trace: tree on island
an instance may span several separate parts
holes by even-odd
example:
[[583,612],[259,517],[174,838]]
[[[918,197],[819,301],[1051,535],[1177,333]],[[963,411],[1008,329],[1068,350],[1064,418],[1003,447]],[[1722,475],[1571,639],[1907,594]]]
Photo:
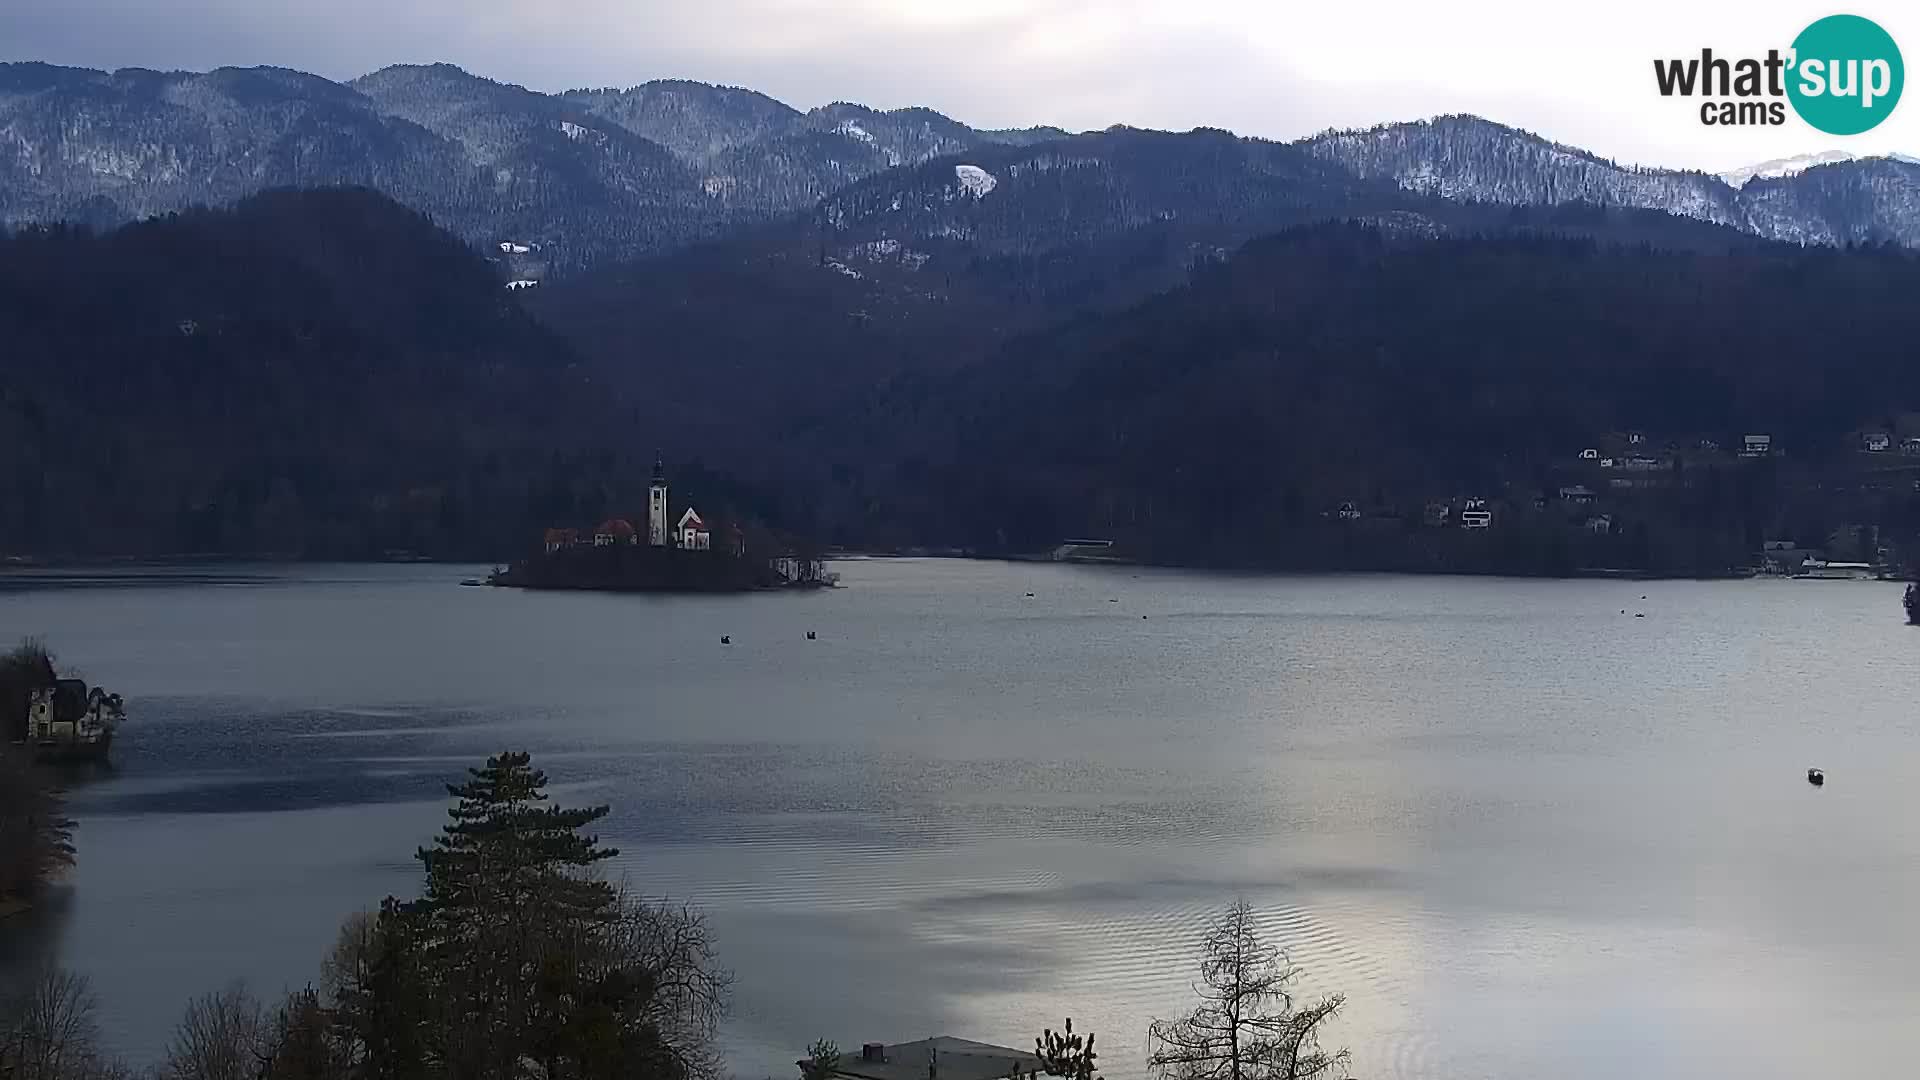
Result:
[[1319,1045],[1319,1031],[1339,1010],[1345,999],[1338,994],[1298,1007],[1290,987],[1299,975],[1278,949],[1260,943],[1251,906],[1242,898],[1211,925],[1201,947],[1201,978],[1195,988],[1202,1002],[1185,1017],[1173,1021],[1155,1020],[1149,1028],[1149,1067],[1168,1080],[1332,1080],[1342,1074],[1349,1059],[1348,1051],[1326,1052]]

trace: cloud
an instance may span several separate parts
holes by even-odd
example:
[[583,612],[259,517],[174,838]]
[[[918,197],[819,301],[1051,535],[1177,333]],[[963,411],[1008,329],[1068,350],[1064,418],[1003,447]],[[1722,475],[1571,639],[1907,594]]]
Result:
[[[1811,16],[1783,0],[1745,4],[1737,21],[1705,7],[1625,0],[1605,10],[1494,0],[1468,7],[1397,0],[1349,0],[1329,5],[1279,5],[1253,0],[233,0],[15,0],[0,11],[0,48],[6,57],[98,66],[181,67],[275,64],[345,79],[392,63],[446,60],[483,75],[544,90],[682,77],[753,87],[802,108],[842,99],[885,107],[924,104],[981,127],[1053,124],[1080,130],[1118,124],[1179,129],[1205,125],[1276,138],[1459,111],[1475,112],[1630,162],[1719,168],[1839,145],[1859,152],[1920,151],[1920,103],[1908,103],[1873,135],[1849,141],[1823,138],[1803,125],[1725,131],[1702,128],[1687,103],[1660,99],[1651,87],[1650,60],[1712,46],[1724,53],[1784,44]],[[1882,18],[1896,38],[1920,42],[1920,15]]]

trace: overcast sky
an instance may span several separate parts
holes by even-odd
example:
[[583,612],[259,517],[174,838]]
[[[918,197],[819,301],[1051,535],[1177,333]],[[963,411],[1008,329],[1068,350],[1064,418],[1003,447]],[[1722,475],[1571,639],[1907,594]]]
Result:
[[281,65],[344,79],[393,63],[447,61],[492,78],[547,90],[682,77],[756,88],[800,108],[846,99],[881,108],[924,104],[975,126],[1057,125],[1080,130],[1119,123],[1174,129],[1214,126],[1277,139],[1457,111],[1476,113],[1631,163],[1717,169],[1827,148],[1920,154],[1920,100],[1906,100],[1875,131],[1849,139],[1824,136],[1792,117],[1784,127],[1708,128],[1698,122],[1696,102],[1658,97],[1650,65],[1653,57],[1696,55],[1703,45],[1736,57],[1785,47],[1808,22],[1841,9],[1875,19],[1920,62],[1920,4],[1907,1],[1837,9],[1782,0],[1633,0],[1575,5],[1548,0],[1005,0],[0,0],[0,59],[35,59],[82,66],[204,69],[224,65]]

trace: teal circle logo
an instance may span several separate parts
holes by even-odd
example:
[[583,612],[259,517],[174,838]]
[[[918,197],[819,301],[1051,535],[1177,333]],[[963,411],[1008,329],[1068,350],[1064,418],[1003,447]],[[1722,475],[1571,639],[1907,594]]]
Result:
[[1890,35],[1874,22],[1863,17],[1843,14],[1825,17],[1807,26],[1793,42],[1793,69],[1787,89],[1792,106],[1803,120],[1826,134],[1853,135],[1869,131],[1891,114],[1900,97],[1905,79],[1901,53]]

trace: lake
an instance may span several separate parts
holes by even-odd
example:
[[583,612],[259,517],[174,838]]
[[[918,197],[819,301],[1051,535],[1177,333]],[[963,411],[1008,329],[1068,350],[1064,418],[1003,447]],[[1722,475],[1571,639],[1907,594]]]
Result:
[[1920,631],[1903,625],[1897,584],[1852,582],[1563,582],[1425,577],[1235,577],[1155,570],[930,560],[837,563],[845,588],[809,594],[661,597],[459,588],[475,568],[435,566],[230,567],[0,577],[0,636],[42,635],[82,675],[124,693],[131,713],[112,772],[72,792],[80,863],[50,905],[1,929],[8,965],[47,951],[96,982],[109,1045],[138,1063],[157,1058],[186,998],[238,978],[267,993],[312,981],[344,915],[419,888],[413,853],[444,821],[444,785],[492,750],[529,748],[563,802],[611,804],[602,832],[636,888],[701,904],[739,984],[725,1045],[737,1075],[790,1077],[806,1043],[825,1035],[845,1047],[945,1033],[1019,1046],[1067,1016],[1096,1033],[1110,1079],[1139,1076],[1148,1020],[1183,1008],[1206,920],[1241,895],[1301,969],[1304,990],[1348,995],[1333,1038],[1353,1049],[1355,1076],[1587,1080],[1908,1075],[1920,1050],[1920,707]]

